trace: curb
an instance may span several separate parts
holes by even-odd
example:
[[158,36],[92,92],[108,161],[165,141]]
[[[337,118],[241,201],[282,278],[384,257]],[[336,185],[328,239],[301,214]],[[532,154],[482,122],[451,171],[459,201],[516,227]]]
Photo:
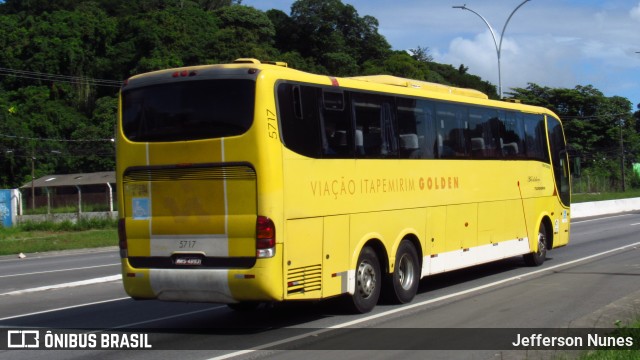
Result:
[[595,216],[620,213],[640,210],[640,198],[627,198],[629,199],[624,199],[600,201],[593,202],[577,203],[571,205],[571,219]]

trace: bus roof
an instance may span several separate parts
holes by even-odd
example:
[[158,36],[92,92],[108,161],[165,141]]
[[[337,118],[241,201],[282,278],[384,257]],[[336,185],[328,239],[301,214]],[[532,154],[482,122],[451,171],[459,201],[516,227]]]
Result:
[[[393,86],[425,92],[425,96],[440,94],[444,96],[448,95],[459,96],[458,101],[466,101],[462,98],[474,99],[473,103],[481,103],[487,101],[504,108],[516,108],[524,112],[546,113],[558,117],[549,110],[538,106],[526,105],[512,99],[506,99],[498,103],[491,99],[483,92],[473,89],[456,87],[442,84],[387,75],[370,75],[366,76],[343,77],[335,78],[328,76],[330,78],[374,84]],[[285,73],[298,73],[313,76],[327,76],[298,70],[290,67],[284,62],[261,61],[253,58],[239,58],[231,63],[223,64],[191,66],[180,68],[166,69],[133,76],[125,82],[123,88],[132,80],[137,86],[146,85],[158,79],[159,75],[183,73],[186,68],[190,73],[194,71],[199,73],[217,69],[239,70],[248,68],[261,69],[278,69]]]
[[[438,92],[448,94],[452,94],[476,98],[483,99],[489,99],[487,95],[475,89],[461,88],[435,83],[393,76],[391,75],[371,75],[369,76],[364,76],[346,77],[346,79],[350,79],[375,83],[381,84],[398,86],[417,89],[422,89],[426,91]],[[259,64],[275,65],[286,68],[288,67],[287,63],[281,62],[266,62],[251,58],[239,58],[234,61],[235,64],[248,64],[261,65]]]
[[349,77],[349,79],[385,84],[418,89],[422,89],[428,91],[465,96],[482,99],[488,99],[487,95],[477,90],[471,89],[454,87],[441,84],[404,78],[388,75],[373,75],[369,76],[363,76]]

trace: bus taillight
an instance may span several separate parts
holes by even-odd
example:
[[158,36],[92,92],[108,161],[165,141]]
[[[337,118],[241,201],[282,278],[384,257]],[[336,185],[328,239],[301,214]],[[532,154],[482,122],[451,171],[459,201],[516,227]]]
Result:
[[272,220],[267,217],[262,216],[258,216],[256,226],[256,257],[261,258],[269,258],[275,256],[275,246],[276,240],[275,226]]
[[128,249],[126,233],[125,224],[125,219],[119,219],[118,222],[118,236],[119,240],[120,258],[124,258],[128,257]]

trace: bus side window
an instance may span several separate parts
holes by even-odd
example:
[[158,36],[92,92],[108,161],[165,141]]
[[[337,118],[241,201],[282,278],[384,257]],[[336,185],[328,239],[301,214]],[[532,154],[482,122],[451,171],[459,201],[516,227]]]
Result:
[[500,121],[496,110],[487,108],[471,107],[469,110],[469,132],[468,132],[471,156],[478,159],[494,159],[502,157],[502,152],[499,146],[499,137],[502,132],[501,128],[503,125]]
[[546,131],[544,117],[540,115],[524,114],[524,120],[526,148],[526,153],[528,158],[549,163],[549,157],[547,147]]
[[501,119],[504,126],[503,131],[500,137],[500,145],[504,158],[509,159],[515,159],[524,157],[525,146],[523,141],[525,137],[524,130],[523,118],[521,114],[511,111],[500,112]]
[[320,157],[321,151],[321,140],[319,122],[318,103],[317,101],[319,89],[311,86],[303,86],[283,83],[278,86],[278,110],[280,118],[282,140],[285,146],[291,150],[302,155],[315,158]]
[[409,159],[420,158],[422,157],[419,139],[417,132],[418,123],[422,121],[418,120],[422,115],[416,107],[416,100],[407,98],[396,98],[397,110],[397,116],[399,139],[399,154],[400,158]]
[[351,124],[348,109],[345,108],[344,99],[345,94],[341,92],[322,90],[322,106],[319,110],[321,120],[322,154],[324,158],[353,158],[353,138],[351,128]]
[[399,140],[400,157],[411,159],[433,159],[436,146],[436,132],[433,115],[432,103],[426,100],[396,97]]
[[397,158],[398,154],[398,141],[395,109],[393,98],[377,95],[358,93],[353,93],[352,104],[352,111],[355,122],[355,126],[356,140],[360,141],[360,134],[362,134],[362,146],[358,157],[369,158]]
[[421,114],[417,119],[417,132],[423,159],[433,159],[437,157],[438,151],[438,137],[432,102],[424,100],[417,100],[417,107]]
[[551,153],[551,158],[556,185],[562,202],[566,205],[570,205],[570,182],[569,167],[564,135],[561,124],[558,119],[547,115],[548,134]]
[[467,110],[465,107],[455,104],[438,103],[436,106],[436,124],[438,128],[437,136],[438,148],[438,156],[441,158],[453,159],[460,158],[465,158],[467,155],[466,133],[468,132]]

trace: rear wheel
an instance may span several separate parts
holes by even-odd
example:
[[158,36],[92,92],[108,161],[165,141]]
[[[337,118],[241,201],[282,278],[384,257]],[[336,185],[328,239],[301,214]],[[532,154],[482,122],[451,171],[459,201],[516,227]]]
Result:
[[546,258],[547,246],[547,237],[546,226],[543,224],[541,224],[539,229],[538,236],[538,248],[536,252],[527,254],[523,256],[525,263],[530,266],[539,266],[543,264]]
[[365,313],[371,311],[376,305],[380,296],[381,278],[380,264],[377,256],[371,247],[366,246],[362,250],[358,259],[355,277],[355,291],[352,297],[352,304],[355,311],[361,313]]
[[411,242],[407,240],[403,240],[397,250],[395,261],[395,269],[393,274],[388,275],[384,290],[385,299],[394,303],[409,303],[416,295],[419,283],[420,273],[419,261],[416,249]]

